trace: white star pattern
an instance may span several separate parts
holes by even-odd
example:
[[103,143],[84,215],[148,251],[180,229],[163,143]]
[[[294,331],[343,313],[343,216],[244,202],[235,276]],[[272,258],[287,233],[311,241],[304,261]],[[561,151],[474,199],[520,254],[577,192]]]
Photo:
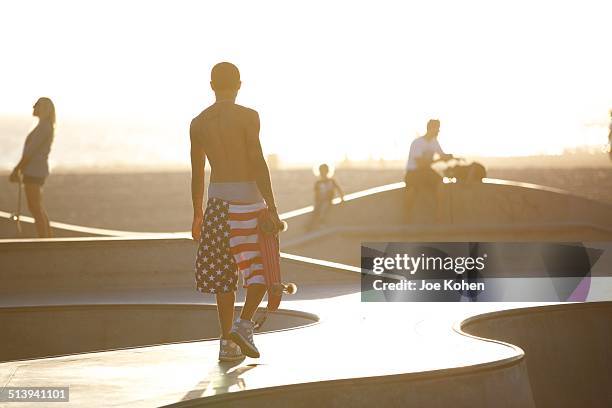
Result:
[[236,290],[238,279],[237,269],[233,258],[229,252],[230,248],[229,241],[230,232],[229,217],[229,204],[220,199],[210,198],[207,204],[200,242],[196,263],[196,286],[198,291],[206,293],[223,293]]
[[[230,245],[231,228],[230,223],[230,211],[240,213],[240,220],[255,221],[259,215],[259,211],[265,208],[265,204],[231,204],[223,200],[214,197],[208,199],[201,231],[201,236],[195,264],[195,278],[197,290],[203,293],[223,293],[232,292],[237,289],[239,270],[237,262],[241,264],[241,272],[247,285],[254,272],[251,267],[253,262],[261,262],[259,256],[249,257],[250,262],[244,259],[244,250],[239,249],[237,245]],[[249,236],[257,239],[257,234]],[[257,243],[256,239],[250,242]]]

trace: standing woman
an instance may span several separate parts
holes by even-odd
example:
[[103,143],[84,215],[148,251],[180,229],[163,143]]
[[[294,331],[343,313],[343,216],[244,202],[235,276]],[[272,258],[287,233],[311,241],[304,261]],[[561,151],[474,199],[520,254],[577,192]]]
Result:
[[42,97],[33,105],[33,116],[39,117],[39,122],[26,138],[21,159],[11,174],[10,181],[19,182],[20,175],[22,176],[29,210],[34,218],[39,237],[48,239],[52,236],[48,217],[42,202],[42,187],[49,174],[48,158],[54,136],[54,130],[56,118],[54,103],[48,98]]

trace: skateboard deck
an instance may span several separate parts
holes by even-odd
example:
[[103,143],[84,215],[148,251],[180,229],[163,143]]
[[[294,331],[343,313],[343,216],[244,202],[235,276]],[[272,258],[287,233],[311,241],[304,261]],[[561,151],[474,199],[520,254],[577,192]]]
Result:
[[[279,241],[278,233],[287,229],[287,225],[284,221],[281,231],[276,231],[267,209],[261,211],[258,221],[258,237],[264,273],[264,278],[267,286],[268,300],[266,311],[274,311],[278,309],[284,293],[293,294],[297,291],[297,286],[293,283],[283,283],[281,280]],[[260,327],[266,319],[266,314],[257,323],[257,327]]]
[[11,214],[10,218],[15,224],[15,232],[17,238],[22,238],[21,213],[22,191],[22,181],[20,176],[18,182],[17,203],[17,208],[15,213]]
[[278,290],[277,286],[281,285],[280,264],[279,239],[277,234],[267,233],[259,229],[258,234],[259,234],[260,248],[264,273],[268,294],[267,310],[272,311],[277,310],[282,299],[282,289]]

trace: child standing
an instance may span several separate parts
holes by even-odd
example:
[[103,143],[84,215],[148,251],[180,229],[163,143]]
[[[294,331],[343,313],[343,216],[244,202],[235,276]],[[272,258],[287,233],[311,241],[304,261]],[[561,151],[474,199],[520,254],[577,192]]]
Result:
[[341,188],[335,179],[329,176],[329,167],[326,163],[319,166],[319,179],[315,182],[314,189],[314,207],[313,216],[310,227],[314,228],[318,226],[323,222],[337,192],[342,202],[344,201],[344,194]]

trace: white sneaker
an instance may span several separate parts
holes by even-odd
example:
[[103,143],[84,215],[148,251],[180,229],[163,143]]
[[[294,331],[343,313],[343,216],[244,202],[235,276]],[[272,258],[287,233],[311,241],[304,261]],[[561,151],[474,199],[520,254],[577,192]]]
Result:
[[235,343],[239,345],[243,353],[247,356],[253,358],[259,358],[260,354],[253,341],[253,334],[254,322],[250,320],[245,320],[238,318],[234,323],[230,332],[230,337]]
[[225,362],[236,361],[246,358],[242,352],[241,349],[233,340],[221,338],[220,342],[219,361]]

